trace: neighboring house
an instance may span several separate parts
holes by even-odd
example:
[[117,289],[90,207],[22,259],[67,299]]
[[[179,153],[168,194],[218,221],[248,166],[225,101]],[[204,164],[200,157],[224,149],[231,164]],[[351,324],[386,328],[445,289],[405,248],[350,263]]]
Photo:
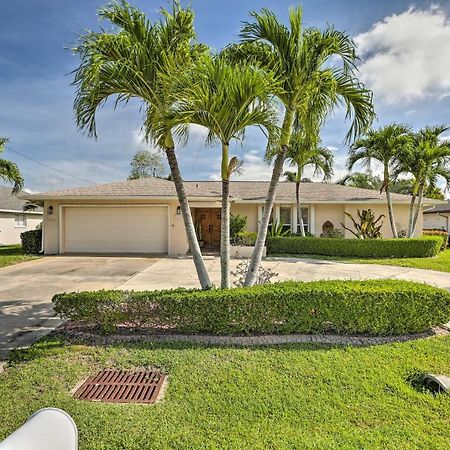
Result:
[[[147,178],[46,193],[22,195],[26,199],[44,202],[44,250],[46,254],[73,253],[154,253],[184,256],[189,249],[174,185],[171,181],[157,178]],[[351,228],[351,222],[344,212],[356,215],[357,209],[371,208],[376,215],[385,214],[382,232],[385,237],[391,237],[385,195],[375,191],[333,184],[317,183],[302,183],[301,188],[304,221],[307,231],[319,236],[324,229],[342,229],[341,221]],[[197,232],[207,247],[218,247],[220,239],[220,214],[221,182],[187,181],[185,186]],[[247,217],[248,231],[256,231],[261,218],[269,182],[261,181],[232,181],[230,185],[231,191],[231,213]],[[273,219],[284,223],[286,227],[297,230],[295,195],[295,183],[279,182],[273,214]],[[406,195],[392,194],[396,218],[399,230],[407,228],[410,198]],[[428,206],[441,203],[437,200],[425,199],[424,204]],[[415,234],[422,235],[422,213]],[[353,237],[348,231],[344,235]]]
[[43,218],[42,207],[33,211],[24,212],[23,209],[26,201],[18,198],[17,196],[12,194],[11,188],[5,187],[0,187],[0,245],[4,245],[17,244],[21,242],[20,235],[22,232],[34,229],[42,222]]
[[437,229],[444,230],[450,233],[450,199],[447,203],[436,205],[430,208],[425,209],[423,213],[424,214],[423,221],[423,229]]

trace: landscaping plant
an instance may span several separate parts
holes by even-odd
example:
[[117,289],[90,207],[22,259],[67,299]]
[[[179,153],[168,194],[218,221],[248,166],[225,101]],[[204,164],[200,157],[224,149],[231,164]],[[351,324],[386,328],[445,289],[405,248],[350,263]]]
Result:
[[366,210],[362,210],[362,213],[358,208],[357,211],[358,221],[355,220],[351,213],[345,212],[345,214],[352,220],[355,231],[347,227],[342,223],[341,224],[343,228],[351,232],[356,238],[361,239],[373,239],[382,238],[381,229],[384,222],[378,223],[386,216],[382,215],[375,219],[375,215],[370,208]]
[[[0,179],[13,184],[12,193],[18,193],[23,186],[24,181],[22,176],[17,165],[10,161],[0,158]],[[0,153],[4,151],[4,148],[9,139],[0,136]]]

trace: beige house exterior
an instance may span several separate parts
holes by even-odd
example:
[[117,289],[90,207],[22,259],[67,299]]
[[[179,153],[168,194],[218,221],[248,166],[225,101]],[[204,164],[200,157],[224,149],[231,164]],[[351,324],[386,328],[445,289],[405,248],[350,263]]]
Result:
[[18,244],[21,242],[20,235],[22,232],[35,229],[43,220],[43,214],[41,210],[25,212],[24,213],[23,208],[25,201],[12,194],[11,188],[5,187],[0,187],[0,245],[7,245]]
[[[44,254],[86,253],[127,254],[134,253],[151,254],[184,255],[189,251],[187,240],[174,186],[171,181],[155,178],[148,178],[23,196],[27,199],[44,202]],[[351,227],[351,222],[344,212],[356,215],[357,210],[370,208],[378,215],[385,214],[382,231],[384,238],[392,237],[388,219],[385,196],[376,191],[323,183],[302,183],[300,188],[305,226],[306,230],[319,237],[325,226],[343,230],[341,223]],[[207,247],[218,247],[220,232],[221,183],[210,181],[186,181],[185,188],[198,234]],[[247,231],[256,231],[262,216],[265,199],[269,183],[264,181],[232,181],[230,185],[231,195],[231,213],[247,217]],[[293,230],[298,230],[294,183],[280,182],[271,219]],[[404,195],[392,194],[396,221],[399,231],[407,228],[410,198]],[[422,236],[422,213],[415,234]],[[424,205],[428,207],[440,201],[425,199]],[[345,231],[345,237],[354,237],[350,232]]]

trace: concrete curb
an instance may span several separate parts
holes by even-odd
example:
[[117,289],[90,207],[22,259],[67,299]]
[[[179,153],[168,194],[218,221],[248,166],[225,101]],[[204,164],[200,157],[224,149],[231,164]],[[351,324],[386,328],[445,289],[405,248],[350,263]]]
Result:
[[450,336],[450,331],[443,328],[437,327],[427,332],[400,336],[378,336],[326,335],[301,334],[279,335],[235,336],[202,335],[182,334],[152,334],[148,333],[116,334],[105,336],[89,332],[56,330],[53,335],[62,337],[71,340],[79,341],[95,345],[110,345],[118,343],[127,343],[150,342],[156,343],[173,342],[179,342],[206,345],[245,346],[260,346],[299,343],[353,346],[369,346],[409,341],[438,336]]

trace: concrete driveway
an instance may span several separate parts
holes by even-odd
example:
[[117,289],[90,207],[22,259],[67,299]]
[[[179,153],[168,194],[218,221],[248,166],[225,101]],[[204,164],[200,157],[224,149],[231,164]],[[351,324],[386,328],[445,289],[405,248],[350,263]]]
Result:
[[55,256],[18,264],[0,269],[0,360],[4,359],[11,348],[27,345],[59,324],[59,320],[53,316],[51,300],[54,294],[61,292],[117,288],[136,274],[148,268],[157,262],[159,258],[125,257]]
[[[351,279],[355,280],[393,278],[427,283],[450,290],[450,273],[395,266],[364,264],[354,264],[335,261],[292,258],[269,258],[263,261],[263,266],[271,269],[279,275],[273,281],[296,280],[308,281],[326,279]],[[119,289],[130,290],[140,290],[163,289],[178,287],[199,287],[195,269],[191,259],[175,259],[165,258],[132,277],[121,285]],[[212,282],[217,286],[220,286],[220,260],[216,257],[205,257],[206,266]],[[234,259],[230,261],[231,270],[234,271],[239,260]],[[237,279],[233,275],[232,280]]]

